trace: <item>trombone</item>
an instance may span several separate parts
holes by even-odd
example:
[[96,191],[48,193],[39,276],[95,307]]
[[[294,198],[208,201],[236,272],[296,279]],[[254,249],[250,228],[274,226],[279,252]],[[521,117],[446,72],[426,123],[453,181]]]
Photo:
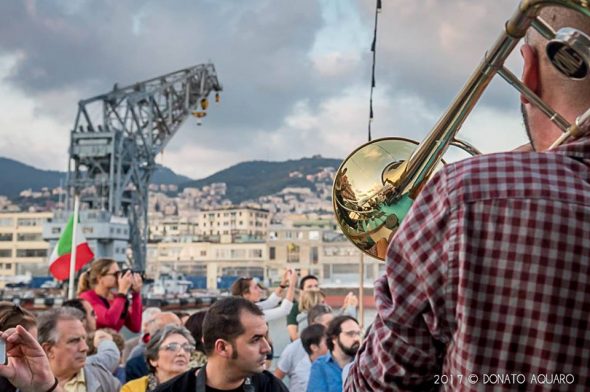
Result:
[[336,173],[333,189],[333,205],[337,221],[344,234],[365,254],[383,260],[388,243],[412,205],[414,199],[438,167],[443,164],[442,158],[450,144],[456,146],[473,155],[479,154],[476,148],[455,138],[463,123],[495,75],[498,74],[545,114],[565,133],[551,147],[559,145],[571,137],[575,138],[585,133],[590,127],[590,109],[580,115],[572,125],[542,100],[516,77],[503,63],[531,27],[548,40],[547,55],[557,69],[570,78],[581,79],[588,76],[590,64],[590,37],[575,29],[565,28],[556,31],[538,16],[541,9],[547,6],[558,6],[570,8],[590,18],[590,5],[588,0],[522,0],[498,38],[447,110],[421,143],[404,138],[392,137],[374,140],[359,147],[345,159]]

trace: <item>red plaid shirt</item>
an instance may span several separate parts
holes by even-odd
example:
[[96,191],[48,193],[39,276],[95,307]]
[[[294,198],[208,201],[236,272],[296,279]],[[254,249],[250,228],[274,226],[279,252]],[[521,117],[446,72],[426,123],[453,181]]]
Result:
[[451,390],[527,389],[563,390],[588,389],[590,382],[590,137],[545,153],[504,153],[481,156],[445,166],[424,188],[388,248],[386,275],[375,282],[375,294],[378,314],[351,368],[345,387],[347,392],[442,389]]

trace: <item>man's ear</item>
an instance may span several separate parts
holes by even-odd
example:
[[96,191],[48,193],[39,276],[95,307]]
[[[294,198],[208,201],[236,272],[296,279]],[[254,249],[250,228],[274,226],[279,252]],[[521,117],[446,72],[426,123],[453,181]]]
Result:
[[217,339],[214,345],[214,351],[219,355],[222,357],[229,359],[232,357],[233,351],[233,347],[231,343],[223,339]]
[[[539,59],[535,48],[528,44],[524,44],[521,48],[521,53],[524,62],[522,78],[522,82],[531,90],[536,94],[540,95]],[[521,94],[521,103],[528,105],[529,101],[525,96]]]
[[41,344],[42,347],[46,354],[49,359],[51,359],[54,357],[53,352],[53,345],[50,343],[46,343],[48,342]]
[[310,346],[310,350],[315,354],[320,349],[319,345],[315,344],[312,343]]

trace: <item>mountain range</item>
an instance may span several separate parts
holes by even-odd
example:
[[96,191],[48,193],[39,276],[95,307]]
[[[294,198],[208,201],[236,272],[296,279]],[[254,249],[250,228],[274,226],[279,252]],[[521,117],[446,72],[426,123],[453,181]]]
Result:
[[[179,191],[188,187],[196,187],[200,188],[206,185],[223,182],[227,184],[227,197],[234,203],[278,192],[286,187],[313,187],[313,183],[304,178],[309,174],[315,174],[325,167],[332,167],[337,168],[340,164],[340,160],[315,156],[313,157],[279,162],[259,161],[242,162],[202,179],[196,180],[175,173],[169,168],[162,166],[158,167],[152,178],[152,184],[173,184],[179,186]],[[14,160],[0,157],[0,194],[13,199],[18,198],[20,192],[27,189],[37,191],[44,187],[54,188],[64,184],[66,176],[65,172],[42,170]],[[303,176],[289,176],[294,172],[298,172]]]

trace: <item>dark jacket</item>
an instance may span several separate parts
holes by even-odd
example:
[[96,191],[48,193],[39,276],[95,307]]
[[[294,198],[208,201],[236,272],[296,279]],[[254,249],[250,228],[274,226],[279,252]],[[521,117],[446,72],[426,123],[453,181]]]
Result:
[[148,375],[149,371],[146,360],[144,354],[139,356],[135,356],[128,360],[125,366],[125,370],[126,380],[129,381]]
[[[205,372],[200,370],[197,377],[195,373],[198,368],[194,368],[178,376],[159,386],[154,392],[206,392],[206,376]],[[287,387],[277,378],[268,371],[262,371],[264,373],[256,374],[246,380],[243,386],[245,392],[288,392]]]

